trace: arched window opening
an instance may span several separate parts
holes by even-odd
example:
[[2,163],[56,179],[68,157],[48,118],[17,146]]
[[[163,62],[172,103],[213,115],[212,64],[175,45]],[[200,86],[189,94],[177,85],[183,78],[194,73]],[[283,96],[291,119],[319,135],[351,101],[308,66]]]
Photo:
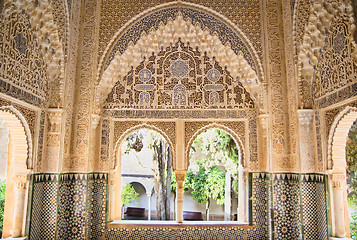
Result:
[[348,212],[350,227],[350,233],[352,239],[357,239],[357,119],[352,125],[350,129],[347,137],[346,148],[346,160],[347,164],[346,169],[347,190],[348,204]]
[[125,206],[124,212],[122,220],[174,220],[174,193],[171,186],[174,185],[172,155],[169,145],[163,136],[159,133],[153,130],[145,128],[142,128],[131,133],[125,138],[121,144],[121,157],[120,161],[121,185],[121,191],[122,193],[129,182],[137,194],[137,200],[130,203]]
[[[0,193],[0,210],[2,233],[2,238],[11,237],[20,237],[25,235],[25,225],[28,190],[28,184],[27,177],[30,172],[28,168],[30,160],[29,154],[32,145],[30,143],[31,136],[27,134],[29,131],[26,121],[20,112],[13,107],[0,107],[0,114],[0,169],[1,188]],[[6,189],[4,185],[4,179],[6,179]]]
[[240,163],[241,159],[240,148],[232,136],[225,131],[217,128],[211,128],[204,131],[198,135],[191,146],[189,157],[189,169],[185,176],[184,189],[185,193],[184,198],[184,220],[226,221],[240,220],[239,207],[242,202],[240,199],[243,191],[241,177],[242,179],[243,170]]

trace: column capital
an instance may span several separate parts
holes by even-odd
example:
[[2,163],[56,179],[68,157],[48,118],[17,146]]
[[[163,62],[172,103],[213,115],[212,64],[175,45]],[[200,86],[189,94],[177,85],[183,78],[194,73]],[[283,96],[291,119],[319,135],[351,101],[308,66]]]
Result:
[[299,109],[298,111],[297,109],[299,125],[305,127],[310,127],[313,121],[313,110],[311,109]]
[[175,172],[176,181],[177,183],[177,187],[182,188],[183,188],[183,184],[185,179],[185,175],[187,171],[188,170],[177,170],[173,171]]
[[266,130],[268,126],[269,122],[269,114],[260,114],[258,117],[258,119],[259,123],[263,130]]
[[15,175],[16,183],[16,188],[19,189],[26,189],[27,178],[27,174],[25,173],[19,173],[21,174],[17,174]]
[[48,117],[49,119],[51,124],[56,124],[61,122],[62,115],[63,111],[63,109],[59,108],[49,108],[47,109]]
[[48,108],[47,111],[49,121],[50,125],[51,132],[58,132],[60,131],[60,127],[63,111],[63,109],[57,108]]
[[184,181],[186,172],[188,171],[186,170],[174,170],[176,179],[176,181]]
[[344,186],[343,181],[346,181],[346,176],[343,174],[332,174],[332,184],[333,188],[339,189],[343,189]]
[[96,114],[92,114],[91,116],[92,118],[91,125],[92,129],[96,130],[95,129],[97,128],[100,121],[100,117],[101,119],[100,115]]

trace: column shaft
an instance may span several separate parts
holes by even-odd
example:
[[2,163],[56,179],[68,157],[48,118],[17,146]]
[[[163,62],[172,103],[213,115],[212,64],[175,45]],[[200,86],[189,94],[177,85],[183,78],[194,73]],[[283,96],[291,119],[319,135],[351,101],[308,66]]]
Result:
[[25,197],[26,191],[26,180],[22,179],[16,183],[15,201],[14,210],[13,228],[13,232],[12,236],[15,237],[21,237],[22,233],[23,220],[24,216]]
[[225,203],[224,207],[225,209],[225,215],[224,220],[226,221],[230,221],[231,219],[231,174],[228,172],[226,172],[225,179]]

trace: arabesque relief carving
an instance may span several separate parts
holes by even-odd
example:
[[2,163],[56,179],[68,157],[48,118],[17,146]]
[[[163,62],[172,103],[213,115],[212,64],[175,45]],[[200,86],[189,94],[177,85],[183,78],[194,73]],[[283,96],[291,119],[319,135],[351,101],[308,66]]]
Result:
[[[64,52],[62,43],[59,39],[58,27],[57,23],[54,19],[52,8],[48,0],[39,2],[32,1],[18,0],[15,5],[13,1],[4,1],[4,8],[2,12],[1,24],[7,25],[8,27],[2,26],[1,29],[8,31],[11,35],[1,34],[0,38],[4,38],[0,43],[9,43],[13,46],[6,46],[6,54],[9,58],[9,62],[12,59],[17,60],[26,59],[26,61],[22,60],[22,64],[16,67],[19,76],[7,76],[7,81],[15,79],[19,80],[22,74],[27,76],[22,82],[33,81],[30,88],[26,90],[40,99],[35,101],[49,100],[46,104],[53,107],[60,107],[63,103],[63,89],[64,85],[63,81],[64,75]],[[19,56],[15,53],[8,52],[12,48],[17,49],[21,56]],[[9,74],[12,70],[1,71]],[[5,63],[4,65],[12,65],[15,63]],[[21,6],[26,5],[26,12]],[[24,86],[20,86],[20,90],[24,90]],[[7,36],[14,39],[10,39],[6,40]],[[18,86],[19,82],[14,84]],[[46,97],[49,93],[50,97]]]
[[185,44],[179,40],[176,44],[160,51],[157,55],[153,55],[141,62],[137,68],[130,71],[123,79],[118,81],[109,95],[104,106],[105,109],[135,108],[144,109],[148,108],[161,109],[195,109],[199,108],[224,109],[228,109],[232,108],[237,109],[254,108],[254,103],[240,81],[240,78],[234,79],[229,72],[218,63],[215,59],[211,59],[207,56]]
[[[311,108],[313,104],[313,98],[318,98],[325,95],[326,91],[330,91],[337,88],[336,84],[331,84],[332,73],[335,71],[327,68],[324,62],[329,61],[328,58],[336,59],[332,67],[337,67],[349,62],[357,56],[356,48],[352,46],[353,37],[351,33],[355,28],[355,24],[353,18],[353,9],[350,1],[346,0],[340,1],[325,1],[319,0],[313,2],[310,8],[309,19],[307,24],[303,21],[306,24],[304,36],[299,38],[296,32],[297,47],[298,65],[299,93],[299,108]],[[342,62],[338,60],[343,51],[342,45],[346,46],[349,52],[349,57]],[[345,29],[341,26],[339,30],[330,24],[336,24],[342,16],[344,23],[348,23]],[[320,79],[320,76],[327,78],[323,83],[318,83],[322,80],[315,81],[314,89],[312,92],[312,78]],[[341,74],[340,78],[344,78],[349,70],[343,70],[346,74]],[[334,51],[332,42],[336,42]],[[320,51],[326,48],[326,51]]]
[[[221,18],[227,18],[240,28],[250,39],[260,58],[262,58],[261,19],[260,1],[258,0],[245,1],[227,0],[223,5],[221,1],[213,0],[209,1],[199,0],[190,0],[186,1],[179,2],[181,1],[174,2],[173,4],[186,4],[189,2],[194,3],[196,8],[200,8],[203,10],[213,10],[221,14]],[[110,42],[112,36],[114,36],[115,32],[139,14],[149,10],[154,7],[169,1],[164,0],[148,1],[142,1],[138,4],[131,1],[127,1],[117,5],[115,1],[105,0],[101,2],[100,38],[99,39],[99,57],[103,54],[105,48]],[[127,14],[117,14],[124,11]]]
[[[236,35],[237,33],[210,15],[189,8],[181,9],[172,8],[163,10],[154,14],[159,22],[151,22],[154,16],[150,15],[141,20],[130,28],[129,32],[122,33],[118,42],[114,43],[112,50],[107,53],[108,57],[102,59],[99,65],[99,70],[97,74],[98,82],[95,95],[95,112],[99,112],[102,104],[113,87],[118,80],[122,80],[132,68],[136,69],[144,58],[149,59],[154,51],[155,56],[164,49],[174,45],[179,39],[186,45],[188,42],[194,51],[205,49],[209,58],[213,59],[213,57],[221,64],[222,68],[226,68],[234,79],[238,78],[254,100],[258,100],[263,95],[260,83],[262,76],[262,68],[251,47]],[[204,25],[210,22],[216,22],[217,26],[216,29],[203,29]],[[167,18],[171,11],[175,11],[177,16],[174,20],[168,19],[166,24],[162,18]],[[146,32],[142,32],[146,22],[153,25],[150,31]],[[265,111],[265,101],[258,101],[261,111]],[[142,103],[149,97],[148,93],[141,93]],[[196,14],[202,14],[201,20],[191,19]],[[212,104],[217,98],[217,93],[211,93]],[[206,22],[202,20],[208,18]],[[210,25],[211,28],[216,25]]]

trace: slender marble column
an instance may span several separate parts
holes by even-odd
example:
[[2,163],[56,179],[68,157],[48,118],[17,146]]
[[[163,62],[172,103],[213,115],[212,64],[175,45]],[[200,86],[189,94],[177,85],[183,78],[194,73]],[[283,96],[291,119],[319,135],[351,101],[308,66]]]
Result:
[[313,109],[301,109],[298,110],[299,134],[299,141],[300,163],[300,171],[306,173],[315,172],[315,150],[314,152],[315,146],[314,142],[313,121]]
[[63,111],[62,109],[54,108],[49,108],[48,110],[47,108],[48,121],[47,136],[46,143],[47,141],[46,150],[46,158],[44,166],[44,172],[58,172],[59,170],[60,154],[60,142],[61,126]]
[[148,219],[150,222],[151,218],[151,194],[147,194],[148,200]]
[[333,186],[333,193],[334,209],[335,233],[335,237],[337,237],[342,238],[346,236],[345,227],[344,205],[344,191],[345,191],[343,182],[341,181],[345,181],[345,176],[342,174],[335,174],[332,176]]
[[24,213],[25,199],[27,182],[26,179],[26,174],[19,174],[15,177],[17,177],[16,187],[15,198],[14,210],[13,229],[13,233],[12,237],[21,237],[22,233],[22,229],[23,223]]
[[183,194],[184,196],[183,185],[186,171],[184,170],[176,170],[175,172],[177,185],[176,190],[176,205],[177,209],[176,214],[176,220],[178,223],[182,223],[183,221]]
[[226,221],[230,221],[231,219],[231,175],[227,170],[225,177],[225,202],[224,206],[225,212],[225,216],[224,220]]

